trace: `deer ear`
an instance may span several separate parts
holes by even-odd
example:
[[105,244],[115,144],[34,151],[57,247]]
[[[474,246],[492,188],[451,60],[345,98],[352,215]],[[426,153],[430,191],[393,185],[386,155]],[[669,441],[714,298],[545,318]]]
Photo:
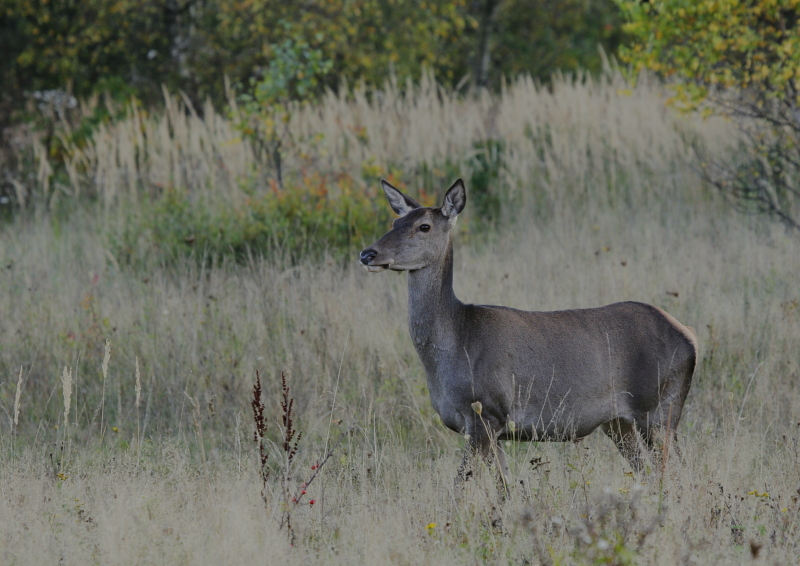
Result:
[[381,185],[393,211],[400,216],[403,216],[414,209],[421,208],[421,205],[413,199],[406,195],[383,179],[381,179]]
[[446,193],[441,210],[444,216],[452,221],[463,211],[466,203],[466,191],[462,180],[458,179],[450,188]]

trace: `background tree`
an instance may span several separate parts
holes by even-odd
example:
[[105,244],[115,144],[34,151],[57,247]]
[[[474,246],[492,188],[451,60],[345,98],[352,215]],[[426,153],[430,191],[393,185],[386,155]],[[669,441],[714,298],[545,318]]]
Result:
[[[288,108],[287,101],[310,101],[327,88],[336,90],[341,83],[363,82],[380,88],[386,80],[417,80],[425,69],[431,69],[440,83],[451,88],[463,85],[498,90],[503,78],[527,73],[546,82],[555,70],[600,69],[599,44],[613,54],[621,37],[619,11],[613,0],[305,0],[302,5],[276,0],[8,0],[0,5],[0,85],[0,132],[14,124],[27,123],[45,132],[42,142],[57,167],[69,146],[80,147],[98,124],[122,114],[133,96],[146,108],[163,103],[163,89],[182,92],[199,112],[208,98],[219,109],[229,103],[225,80],[229,78],[236,95],[249,97],[253,104],[244,105],[258,145],[272,157],[280,177],[282,153],[290,140],[275,126],[275,111]],[[25,161],[11,145],[12,134],[0,136],[0,169],[9,171]],[[79,101],[100,92],[123,104],[94,106],[92,115],[78,109]],[[289,81],[280,97],[271,96],[279,74]]]
[[80,98],[95,92],[109,92],[122,98],[134,94],[148,104],[160,100],[162,85],[183,91],[197,103],[211,97],[218,106],[225,102],[224,76],[245,86],[270,66],[274,47],[287,40],[306,42],[311,49],[319,49],[334,67],[318,88],[336,87],[341,79],[379,85],[393,75],[401,81],[419,76],[424,66],[433,69],[439,81],[454,86],[466,77],[479,86],[499,87],[501,77],[526,72],[545,80],[556,69],[599,68],[598,42],[612,54],[620,40],[619,10],[611,0],[534,0],[308,0],[301,6],[275,0],[6,0],[0,8],[0,46],[4,55],[0,63],[0,80],[3,86],[0,104],[0,126],[9,123],[14,112],[19,112],[35,91],[60,89]]
[[793,229],[800,230],[800,96],[798,89],[800,77],[800,0],[753,0],[746,2],[731,0],[666,0],[643,3],[631,0],[618,0],[629,22],[624,28],[637,41],[621,50],[621,57],[633,66],[634,72],[649,69],[668,79],[675,94],[670,102],[684,109],[721,114],[735,120],[742,134],[735,153],[728,162],[710,161],[698,146],[703,177],[743,210],[767,213]]
[[533,2],[522,0],[506,0],[497,11],[497,30],[492,56],[495,85],[501,76],[515,76],[524,72],[546,81],[556,70],[571,71],[581,69],[596,73],[602,69],[601,47],[607,54],[615,54],[623,41],[621,13],[616,8],[612,0],[540,0]]

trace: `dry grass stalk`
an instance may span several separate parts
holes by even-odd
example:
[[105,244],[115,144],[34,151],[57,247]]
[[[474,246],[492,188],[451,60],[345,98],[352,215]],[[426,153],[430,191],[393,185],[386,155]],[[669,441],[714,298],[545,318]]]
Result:
[[141,435],[140,426],[139,411],[141,396],[141,378],[138,360],[138,356],[135,356],[135,407],[136,414],[137,436],[137,464],[141,454]]
[[104,415],[106,386],[108,374],[108,365],[110,360],[111,350],[111,345],[110,340],[106,340],[103,360],[101,365],[103,377],[100,412],[100,422],[101,442],[104,437],[105,429],[105,420]]
[[65,427],[68,427],[69,421],[69,415],[71,406],[72,388],[72,371],[65,365],[61,378],[63,395],[64,417],[64,423]]
[[138,355],[135,359],[135,407],[137,410],[137,415],[140,404],[141,394],[141,380],[138,359]]
[[13,418],[14,426],[17,427],[18,425],[20,407],[21,401],[21,397],[23,382],[23,368],[21,365],[17,383],[15,396]]
[[188,399],[192,406],[192,419],[195,430],[197,442],[200,450],[201,461],[205,469],[207,462],[205,450],[205,442],[203,433],[202,420],[200,409],[200,403],[193,397],[186,392],[183,393]]
[[[294,108],[289,126],[293,148],[283,158],[283,169],[329,171],[332,166],[359,180],[365,166],[385,171],[393,164],[436,168],[449,161],[461,162],[466,169],[480,144],[488,139],[501,140],[506,147],[503,175],[521,187],[533,177],[549,198],[557,199],[565,192],[587,194],[586,172],[602,177],[604,185],[647,183],[647,174],[668,174],[678,162],[690,163],[693,154],[685,141],[687,135],[717,146],[719,138],[733,139],[729,132],[719,137],[719,122],[698,127],[662,110],[661,89],[654,81],[640,80],[633,91],[619,72],[610,69],[601,78],[556,76],[547,88],[523,77],[511,82],[501,94],[462,98],[457,93],[445,91],[429,73],[423,76],[418,85],[389,83],[375,94],[362,86],[328,93],[317,105]],[[84,146],[68,148],[69,194],[95,193],[111,212],[124,204],[123,214],[129,214],[143,197],[176,187],[201,197],[222,197],[233,203],[242,203],[248,198],[241,181],[261,178],[272,171],[268,156],[260,155],[236,128],[236,121],[205,105],[201,118],[187,99],[166,93],[163,112],[142,113],[134,104],[124,120],[100,125]],[[633,135],[643,143],[630,143]]]

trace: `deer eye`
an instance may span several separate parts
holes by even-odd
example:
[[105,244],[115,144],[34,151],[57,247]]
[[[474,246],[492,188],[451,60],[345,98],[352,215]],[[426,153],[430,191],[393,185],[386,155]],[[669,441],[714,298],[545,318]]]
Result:
[[429,232],[430,228],[431,228],[430,225],[426,224],[423,224],[419,226],[419,230],[423,232]]

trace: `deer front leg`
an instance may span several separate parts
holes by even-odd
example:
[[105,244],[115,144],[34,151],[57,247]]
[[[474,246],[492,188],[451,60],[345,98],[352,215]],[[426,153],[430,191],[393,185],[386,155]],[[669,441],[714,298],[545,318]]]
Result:
[[459,496],[463,489],[463,483],[473,476],[474,472],[474,465],[476,457],[480,450],[480,448],[474,434],[465,434],[467,441],[464,450],[462,461],[459,467],[455,482],[456,492]]
[[479,419],[476,426],[472,427],[472,433],[467,434],[467,443],[465,447],[464,454],[456,479],[456,494],[459,495],[463,489],[463,483],[474,475],[474,466],[479,457],[490,467],[494,464],[497,475],[498,492],[503,500],[508,494],[508,484],[509,472],[506,454],[499,444],[493,431]]
[[509,489],[510,487],[510,470],[508,465],[507,456],[499,441],[495,440],[494,444],[497,454],[498,487],[503,489],[501,491],[506,496],[510,495]]

